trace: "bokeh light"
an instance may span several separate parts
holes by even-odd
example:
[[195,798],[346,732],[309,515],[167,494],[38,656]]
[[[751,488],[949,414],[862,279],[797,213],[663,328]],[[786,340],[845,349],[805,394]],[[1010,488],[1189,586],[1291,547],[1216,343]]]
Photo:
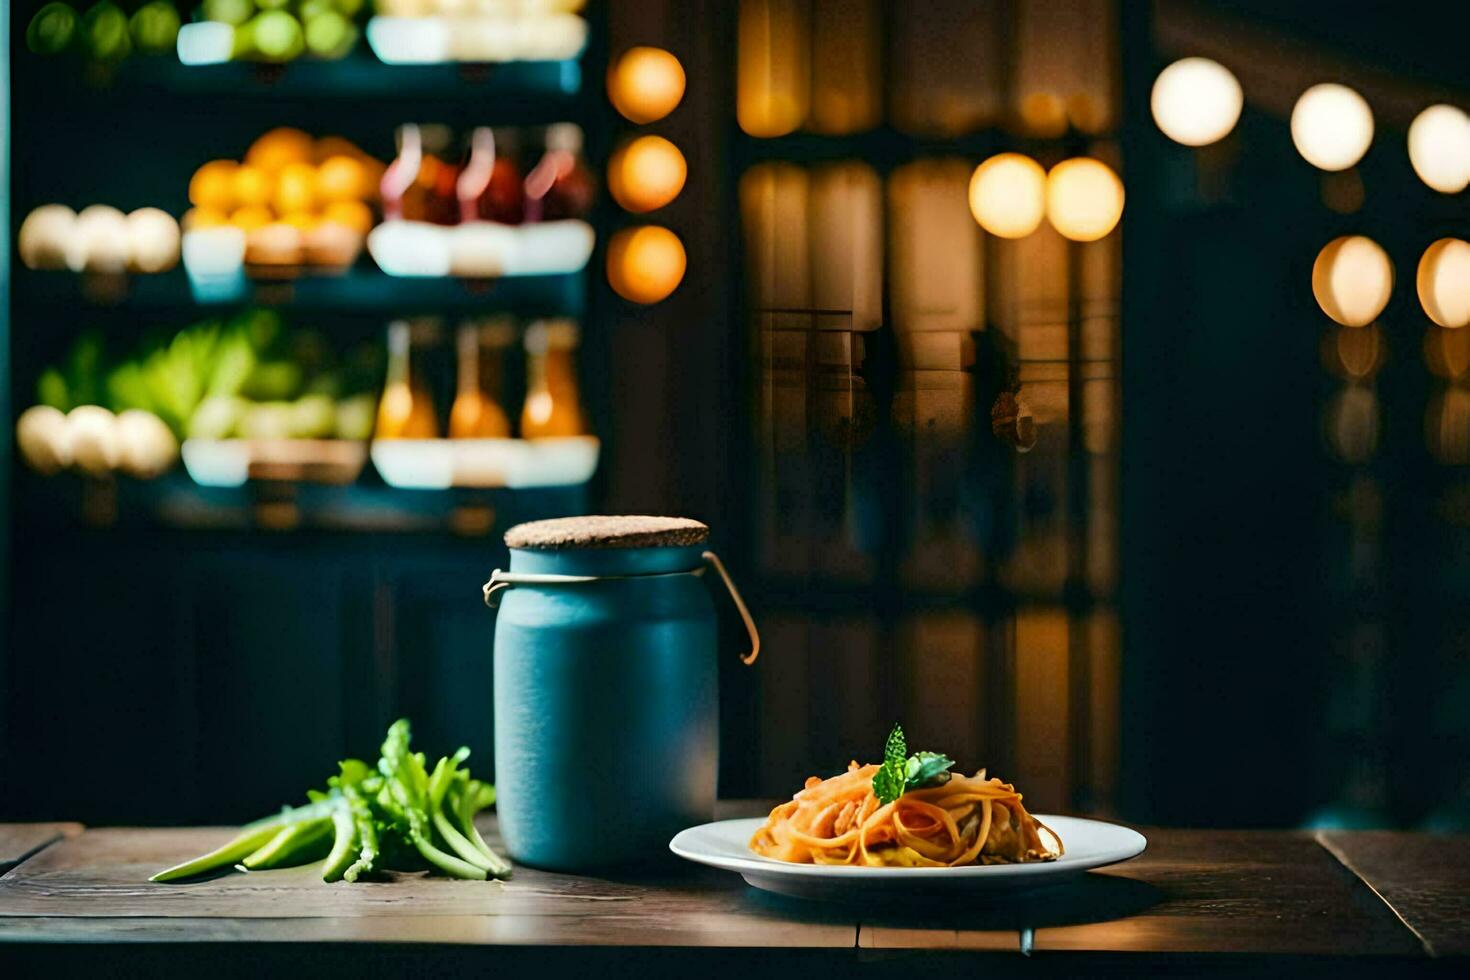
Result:
[[649,225],[619,230],[610,239],[607,256],[607,276],[614,290],[623,297],[635,303],[648,304],[659,302],[672,293],[684,276],[687,258],[682,242],[673,232],[663,227]]
[[1324,367],[1331,373],[1346,380],[1365,380],[1375,375],[1383,363],[1385,348],[1382,333],[1377,324],[1370,324],[1362,328],[1331,327],[1323,336],[1321,352]]
[[663,207],[674,200],[682,190],[687,176],[687,166],[684,156],[674,143],[657,135],[645,135],[635,139],[616,150],[608,164],[608,185],[610,193],[620,206],[633,213],[643,213]]
[[1021,238],[1033,232],[1039,225],[1046,211],[1046,171],[1034,160],[1019,153],[1003,153],[987,159],[973,171],[969,186],[969,207],[976,221],[989,233],[1006,238]]
[[1464,465],[1470,462],[1470,390],[1457,386],[1450,386],[1431,398],[1426,408],[1425,427],[1426,446],[1438,462],[1448,465]]
[[1465,330],[1430,327],[1425,333],[1423,343],[1423,356],[1427,368],[1434,375],[1445,380],[1458,380],[1470,373],[1470,331]]
[[1423,182],[1434,190],[1449,194],[1460,193],[1470,182],[1470,115],[1450,105],[1438,104],[1424,109],[1413,121],[1408,132],[1408,152],[1413,168]]
[[686,79],[684,70],[678,59],[668,51],[654,47],[639,46],[631,48],[614,60],[608,71],[607,86],[609,98],[619,113],[634,123],[646,124],[665,117],[679,104],[685,91]]
[[1122,182],[1113,170],[1100,161],[1090,158],[1073,158],[1057,164],[1049,173],[1046,186],[1046,213],[1053,226],[1064,236],[1075,241],[1086,242],[1098,240],[1110,233],[1120,220],[1124,204],[1124,190]]
[[1293,141],[1300,154],[1312,165],[1327,171],[1345,170],[1358,162],[1371,144],[1374,128],[1372,112],[1367,103],[1355,90],[1339,84],[1323,83],[1311,87],[1299,97],[1292,111],[1290,126]]
[[1239,82],[1227,68],[1212,60],[1200,57],[1188,57],[1175,62],[1164,69],[1155,81],[1151,96],[1151,110],[1156,123],[1166,136],[1186,146],[1202,146],[1221,140],[1234,128],[1242,111],[1243,95]]
[[1335,454],[1347,463],[1358,464],[1366,462],[1375,454],[1378,445],[1380,425],[1379,398],[1371,387],[1350,384],[1332,398],[1327,405],[1325,420],[1328,442]]
[[1327,244],[1318,255],[1312,268],[1312,291],[1319,305],[1328,316],[1343,326],[1358,327],[1371,323],[1382,311],[1391,295],[1393,283],[1393,267],[1386,253],[1377,243],[1363,236],[1344,236]]
[[1460,239],[1446,238],[1435,242],[1426,249],[1418,265],[1416,281],[1418,297],[1426,315],[1440,327],[1459,328],[1470,322],[1470,243]]

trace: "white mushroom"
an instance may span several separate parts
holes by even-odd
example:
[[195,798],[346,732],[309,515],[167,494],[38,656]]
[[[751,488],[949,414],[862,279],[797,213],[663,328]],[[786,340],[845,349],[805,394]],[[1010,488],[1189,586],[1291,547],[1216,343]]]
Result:
[[116,419],[116,434],[119,447],[119,466],[125,472],[139,479],[151,479],[160,475],[171,467],[178,455],[178,443],[173,433],[159,417],[147,411],[132,409],[120,413]]
[[77,216],[67,251],[66,265],[74,271],[121,272],[126,268],[131,248],[127,219],[120,210],[107,205],[92,205],[82,210]]
[[37,405],[25,410],[17,420],[16,433],[18,449],[26,463],[39,473],[50,475],[68,467],[72,459],[70,429],[66,414],[51,406]]
[[18,239],[18,253],[25,266],[32,269],[64,269],[67,265],[67,254],[77,216],[70,208],[59,204],[47,204],[34,209],[25,219],[20,229]]
[[93,476],[100,477],[108,475],[118,464],[120,452],[115,415],[105,408],[93,405],[84,405],[73,409],[66,415],[70,430],[73,461],[76,467]]
[[172,216],[157,208],[145,207],[131,212],[126,218],[130,244],[130,269],[146,273],[162,272],[172,268],[178,263],[180,251],[180,232],[178,224]]

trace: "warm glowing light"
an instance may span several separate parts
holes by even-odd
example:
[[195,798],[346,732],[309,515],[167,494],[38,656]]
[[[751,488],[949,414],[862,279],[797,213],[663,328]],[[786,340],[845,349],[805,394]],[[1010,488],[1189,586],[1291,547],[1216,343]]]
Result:
[[1449,465],[1464,465],[1470,462],[1470,391],[1453,385],[1431,399],[1426,411],[1425,424],[1426,445],[1439,462]]
[[1416,281],[1418,295],[1423,309],[1430,319],[1440,326],[1448,328],[1461,328],[1470,322],[1470,243],[1459,239],[1447,238],[1434,242],[1424,253],[1418,266]]
[[619,230],[612,238],[608,246],[607,267],[608,279],[615,291],[628,300],[643,304],[657,303],[670,295],[682,280],[686,267],[686,254],[681,241],[671,230],[652,225]]
[[1039,225],[1046,211],[1046,171],[1034,160],[1019,153],[1002,153],[986,160],[976,168],[971,177],[969,187],[969,207],[976,221],[989,233],[1005,238],[1021,238],[1031,234]]
[[1325,418],[1328,440],[1334,451],[1346,462],[1360,464],[1368,461],[1375,453],[1379,439],[1380,417],[1379,401],[1376,392],[1369,386],[1349,385],[1328,402]]
[[1374,130],[1373,116],[1368,104],[1356,91],[1340,84],[1324,83],[1309,88],[1297,101],[1292,113],[1290,125],[1293,142],[1300,153],[1308,162],[1322,170],[1333,171],[1345,170],[1358,162],[1370,145]]
[[1124,204],[1124,190],[1121,180],[1106,164],[1091,158],[1074,158],[1062,162],[1053,167],[1048,176],[1046,188],[1046,209],[1049,220],[1062,235],[1075,241],[1087,242],[1101,239],[1111,232],[1120,219]]
[[1188,146],[1203,146],[1220,140],[1234,128],[1242,111],[1243,95],[1239,82],[1227,68],[1212,60],[1200,57],[1190,57],[1174,62],[1160,73],[1152,89],[1151,107],[1154,120],[1164,134],[1175,141]]
[[660,136],[644,135],[616,150],[608,164],[608,188],[619,205],[630,212],[643,213],[663,207],[675,199],[683,188],[687,175],[687,165],[683,155],[675,144]]
[[1383,249],[1370,239],[1362,236],[1346,236],[1334,240],[1322,249],[1314,263],[1312,273],[1312,287],[1315,298],[1324,312],[1335,321],[1345,326],[1358,327],[1372,322],[1383,310],[1391,294],[1394,276],[1392,264]]
[[1424,360],[1431,373],[1446,380],[1456,380],[1470,374],[1470,331],[1432,327],[1425,332],[1423,347]]
[[1359,329],[1334,327],[1324,335],[1322,350],[1324,365],[1330,372],[1350,380],[1362,380],[1373,376],[1382,365],[1383,357],[1383,346],[1382,333],[1375,323]]
[[806,121],[810,105],[811,80],[809,4],[795,0],[742,0],[739,10],[737,41],[736,114],[741,131],[758,138],[773,138],[793,132]]
[[1415,118],[1408,132],[1408,151],[1413,168],[1423,182],[1435,190],[1449,194],[1460,193],[1470,182],[1470,115],[1450,105],[1440,104],[1428,107]]
[[660,48],[639,46],[631,48],[618,57],[609,68],[607,79],[608,96],[618,112],[634,123],[647,124],[667,116],[679,103],[685,91],[686,78],[681,63],[673,54]]

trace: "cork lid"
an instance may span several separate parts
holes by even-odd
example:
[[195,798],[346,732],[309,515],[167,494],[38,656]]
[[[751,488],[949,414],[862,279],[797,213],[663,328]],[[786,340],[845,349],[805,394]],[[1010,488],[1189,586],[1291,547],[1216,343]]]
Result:
[[664,547],[686,547],[700,544],[708,540],[709,528],[701,522],[685,518],[646,516],[615,516],[594,515],[543,520],[516,525],[504,534],[506,546],[516,549],[547,550],[590,549],[626,549]]

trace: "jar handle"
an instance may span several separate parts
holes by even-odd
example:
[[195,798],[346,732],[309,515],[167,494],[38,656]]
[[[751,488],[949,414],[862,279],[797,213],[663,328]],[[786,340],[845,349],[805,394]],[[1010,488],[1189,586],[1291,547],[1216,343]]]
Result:
[[735,584],[721,561],[713,551],[705,551],[701,557],[714,568],[724,583],[745,625],[751,644],[750,652],[741,656],[742,663],[749,665],[753,664],[759,655],[761,643],[757,627]]

